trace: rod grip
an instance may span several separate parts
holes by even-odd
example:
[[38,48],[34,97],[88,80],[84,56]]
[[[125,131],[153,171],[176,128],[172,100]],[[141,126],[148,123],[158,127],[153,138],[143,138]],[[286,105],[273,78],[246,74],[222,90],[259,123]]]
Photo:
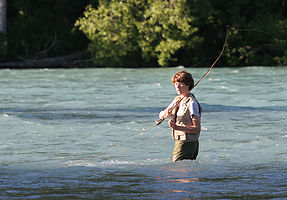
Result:
[[156,125],[157,125],[161,124],[164,120],[165,118],[161,119],[160,119],[156,121],[155,120]]

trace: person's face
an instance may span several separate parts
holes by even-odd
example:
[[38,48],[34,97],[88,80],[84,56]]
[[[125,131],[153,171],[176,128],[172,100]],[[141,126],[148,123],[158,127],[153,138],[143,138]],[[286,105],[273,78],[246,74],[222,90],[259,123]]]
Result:
[[183,94],[187,95],[189,92],[189,86],[188,86],[183,83],[179,82],[175,82],[174,85],[175,88],[178,95],[185,95]]

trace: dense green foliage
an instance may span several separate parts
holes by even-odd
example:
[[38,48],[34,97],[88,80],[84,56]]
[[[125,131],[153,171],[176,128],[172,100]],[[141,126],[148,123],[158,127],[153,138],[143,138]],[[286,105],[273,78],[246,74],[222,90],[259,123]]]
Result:
[[181,65],[189,66],[194,65],[207,65],[217,56],[223,44],[227,25],[232,26],[230,38],[224,56],[221,60],[221,65],[234,66],[259,65],[287,65],[286,41],[287,23],[286,14],[287,2],[283,0],[268,0],[264,1],[240,0],[230,1],[222,0],[204,1],[194,0],[171,0],[167,1],[145,0],[129,0],[119,1],[113,0],[111,1],[101,1],[98,7],[87,7],[83,17],[78,20],[76,24],[87,36],[91,42],[89,48],[97,65],[114,66],[139,66],[143,63],[155,65],[156,60],[160,66]]
[[135,0],[120,1],[114,0],[108,2],[102,1],[97,8],[88,7],[84,13],[84,17],[79,19],[76,24],[87,36],[91,41],[89,49],[94,55],[96,65],[97,64],[109,66],[137,66],[143,63],[153,65],[157,65],[156,60],[160,66],[167,66],[178,61],[177,57],[173,55],[181,49],[188,49],[192,47],[196,48],[200,48],[199,44],[204,40],[195,34],[199,29],[192,25],[193,18],[187,8],[186,0],[161,1],[147,0],[145,1]]
[[0,61],[4,61],[34,58],[41,58],[61,55],[87,49],[96,66],[123,67],[170,66],[182,65],[187,66],[209,66],[218,55],[222,47],[226,32],[226,24],[231,26],[228,43],[224,53],[218,64],[222,66],[275,65],[287,65],[287,0],[267,0],[263,1],[241,0],[135,0],[91,0],[81,1],[59,0],[43,0],[39,1],[25,0],[14,0],[7,3],[7,36],[0,35],[1,44],[0,51]]

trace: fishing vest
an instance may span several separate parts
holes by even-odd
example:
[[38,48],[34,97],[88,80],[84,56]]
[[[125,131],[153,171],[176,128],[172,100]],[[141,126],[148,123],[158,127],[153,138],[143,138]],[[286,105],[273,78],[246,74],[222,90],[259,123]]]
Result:
[[[171,116],[171,119],[175,121],[177,126],[186,126],[192,124],[192,120],[190,116],[189,108],[190,104],[192,101],[196,101],[197,102],[199,107],[199,113],[201,118],[201,116],[202,108],[192,93],[189,97],[184,97],[182,100],[181,104],[174,109]],[[179,141],[192,142],[197,141],[199,137],[199,133],[197,134],[185,132],[184,131],[172,130],[172,136],[175,141]],[[175,102],[181,99],[180,95],[174,98]]]

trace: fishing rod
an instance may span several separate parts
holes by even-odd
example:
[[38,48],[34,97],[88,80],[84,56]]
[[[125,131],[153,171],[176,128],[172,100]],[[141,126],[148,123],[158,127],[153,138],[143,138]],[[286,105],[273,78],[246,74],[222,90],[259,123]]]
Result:
[[[230,27],[228,24],[226,27],[227,31],[226,29],[226,34],[223,46],[221,51],[218,56],[209,69],[196,83],[191,89],[191,90],[197,86],[200,82],[203,79],[209,74],[211,70],[218,61],[222,55],[224,51],[225,47],[226,46],[229,34]],[[168,115],[166,116],[169,116],[172,112],[179,104],[182,101],[184,97],[183,97],[177,101],[168,111]],[[162,123],[167,117],[163,116],[164,117],[160,119],[155,121],[156,125],[158,125]]]
[[[111,147],[106,149],[105,151],[101,152],[101,154],[104,154],[121,145],[131,140],[135,137],[146,132],[148,130],[162,123],[167,117],[164,117],[154,122],[157,124],[154,124],[146,128],[144,128],[140,131],[124,140],[115,145],[114,145]],[[209,69],[197,82],[191,89],[191,90],[197,86],[201,80],[205,78],[210,72],[213,67],[217,62],[221,56],[227,43],[229,31],[230,26],[228,24],[226,27],[227,29],[225,41],[222,49],[219,55],[215,61],[213,63]],[[169,110],[168,112],[169,116],[172,112],[174,108],[175,109],[183,99],[185,97],[183,97],[176,101],[175,103]],[[78,160],[82,162],[83,161],[88,160],[88,158],[93,158],[96,156],[90,156],[88,157],[80,160]],[[71,164],[71,160],[66,162],[67,166],[68,166]],[[152,138],[156,137],[158,135],[162,133],[160,131],[159,133],[151,137]],[[97,159],[97,161],[99,160],[103,160],[101,159]],[[128,150],[127,148],[126,150]]]

